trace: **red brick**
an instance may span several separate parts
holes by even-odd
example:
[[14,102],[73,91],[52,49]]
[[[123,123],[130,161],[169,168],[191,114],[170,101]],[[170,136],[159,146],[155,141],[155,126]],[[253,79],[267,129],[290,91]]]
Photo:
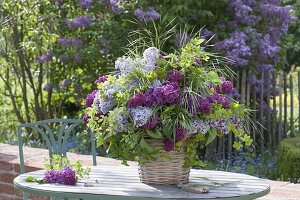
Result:
[[[43,168],[28,166],[29,165],[25,165],[25,172],[29,172],[39,170]],[[17,163],[15,163],[13,167],[15,172],[18,173],[20,173],[20,165]]]
[[29,198],[32,200],[49,200],[50,198],[51,197],[44,196],[40,196],[32,194],[30,194]]
[[10,171],[13,169],[13,164],[8,162],[9,161],[0,160],[0,168],[1,170]]
[[13,185],[11,184],[0,183],[0,194],[4,193],[9,194],[15,194],[15,189]]
[[3,182],[12,184],[14,179],[17,175],[13,173],[3,171],[1,172],[0,173],[0,182]]
[[23,200],[23,198],[22,197],[18,197],[13,195],[10,195],[0,194],[0,200]]

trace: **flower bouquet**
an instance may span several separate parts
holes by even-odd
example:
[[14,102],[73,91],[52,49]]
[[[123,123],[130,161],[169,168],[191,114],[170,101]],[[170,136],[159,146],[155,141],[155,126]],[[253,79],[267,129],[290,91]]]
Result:
[[115,63],[116,72],[98,78],[95,82],[97,89],[87,95],[85,106],[87,112],[83,119],[97,136],[98,145],[103,145],[111,156],[121,159],[125,165],[127,160],[138,161],[141,181],[145,183],[164,184],[174,184],[188,181],[190,167],[199,164],[196,153],[199,143],[203,147],[219,136],[225,135],[231,132],[239,139],[233,146],[239,149],[243,144],[250,145],[252,141],[243,129],[246,122],[247,109],[232,99],[233,85],[231,81],[227,80],[226,67],[226,59],[205,51],[201,44],[205,41],[200,38],[194,38],[179,51],[173,54],[165,55],[158,49],[154,47],[147,48],[142,55],[123,56],[117,59]]

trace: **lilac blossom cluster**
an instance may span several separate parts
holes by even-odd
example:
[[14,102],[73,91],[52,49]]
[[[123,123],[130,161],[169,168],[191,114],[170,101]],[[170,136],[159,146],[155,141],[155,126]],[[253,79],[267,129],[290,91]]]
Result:
[[208,124],[208,122],[200,119],[198,119],[194,120],[191,124],[191,125],[194,129],[193,130],[189,130],[188,132],[189,134],[193,134],[198,133],[205,134],[209,131],[210,127]]
[[151,108],[147,107],[138,106],[138,107],[130,109],[130,113],[133,119],[134,124],[136,127],[140,127],[146,125],[148,121],[152,115],[153,112]]
[[208,119],[208,124],[210,127],[218,129],[221,133],[226,134],[230,133],[229,132],[229,129],[227,119],[224,117],[220,118],[222,119],[216,121],[211,119],[209,121]]
[[85,102],[85,107],[88,108],[86,107],[91,107],[98,92],[99,91],[95,90],[93,92],[87,95]]
[[79,6],[86,9],[90,9],[92,7],[93,1],[94,0],[79,0],[77,4],[79,5],[77,6]]
[[52,52],[48,52],[46,53],[45,53],[37,57],[36,60],[39,64],[42,64],[47,63],[51,61],[54,55],[54,53]]
[[68,167],[66,167],[58,171],[51,169],[45,173],[43,178],[46,183],[57,183],[67,185],[75,185],[77,182],[76,174],[75,171],[74,171]]
[[71,38],[59,38],[57,39],[57,43],[61,45],[61,46],[65,48],[74,47],[80,47],[84,45],[82,44],[84,44],[82,40],[79,39],[74,37],[69,37]]
[[108,76],[106,75],[102,76],[98,77],[99,78],[95,80],[94,83],[95,84],[97,85],[99,83],[105,83],[103,82],[107,81]]
[[143,9],[139,8],[134,11],[134,15],[136,16],[139,21],[143,22],[147,22],[155,20],[160,18],[160,14],[153,8],[155,7],[150,7],[147,9]]
[[73,31],[78,29],[80,28],[84,28],[90,26],[91,23],[93,22],[92,17],[91,15],[81,15],[83,16],[79,16],[73,19],[67,19],[65,22],[67,25],[69,29],[73,30]]
[[160,121],[155,117],[151,117],[148,121],[144,126],[144,128],[150,130],[150,129],[154,129],[156,126],[160,124]]

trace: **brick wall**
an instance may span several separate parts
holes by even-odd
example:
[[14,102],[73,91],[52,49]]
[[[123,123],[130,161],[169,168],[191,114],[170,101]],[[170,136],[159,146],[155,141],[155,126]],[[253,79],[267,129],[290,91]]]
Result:
[[[13,179],[20,174],[20,167],[19,160],[18,147],[13,145],[4,144],[0,144],[0,200],[22,200],[22,192],[14,188]],[[48,150],[42,149],[33,148],[26,147],[24,148],[25,168],[26,172],[42,169],[43,167],[44,160],[48,158]],[[82,161],[83,165],[88,166],[92,165],[92,155],[81,155],[73,153],[68,153],[68,157],[71,161],[78,160]],[[121,163],[120,161],[108,158],[101,157],[97,157],[97,165],[120,165]],[[49,199],[46,197],[30,195],[30,199],[35,200],[44,200]],[[135,165],[135,163],[130,163],[131,165]]]

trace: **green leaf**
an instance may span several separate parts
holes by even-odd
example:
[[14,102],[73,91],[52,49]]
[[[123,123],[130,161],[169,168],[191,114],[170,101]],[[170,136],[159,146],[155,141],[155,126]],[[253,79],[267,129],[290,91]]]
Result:
[[205,146],[209,144],[215,139],[217,135],[217,131],[215,130],[211,130],[208,135],[208,137],[206,141]]
[[26,179],[25,177],[25,181],[28,182],[36,182],[36,179],[34,177],[30,176],[29,175]]
[[241,147],[242,149],[243,145],[239,142],[234,142],[233,147],[234,148],[238,150],[240,150]]
[[147,150],[149,153],[154,152],[155,149],[148,143],[143,139],[141,139],[140,143],[140,147]]
[[210,71],[208,74],[209,77],[211,82],[215,84],[221,83],[221,81],[218,75],[215,71]]
[[156,139],[162,139],[163,138],[162,134],[158,131],[154,132],[149,130],[146,130],[146,132],[151,138]]
[[44,179],[36,179],[35,182],[37,182],[39,184],[43,184],[44,183]]

